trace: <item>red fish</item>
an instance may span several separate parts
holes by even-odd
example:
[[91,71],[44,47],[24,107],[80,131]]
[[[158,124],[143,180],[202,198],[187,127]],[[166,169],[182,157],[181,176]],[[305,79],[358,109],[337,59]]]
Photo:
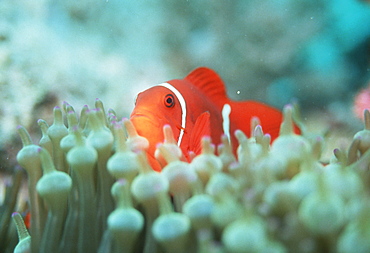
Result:
[[270,133],[272,141],[278,136],[281,122],[282,122],[282,115],[280,111],[260,102],[252,101],[247,101],[239,102],[230,100],[227,96],[224,83],[217,73],[208,68],[201,67],[194,70],[183,79],[175,79],[152,87],[138,94],[134,110],[131,114],[130,119],[137,130],[138,134],[148,139],[150,145],[147,151],[149,161],[154,170],[161,171],[163,164],[161,165],[154,157],[156,145],[164,140],[162,127],[167,124],[171,126],[173,133],[178,145],[187,159],[189,159],[189,152],[193,152],[198,155],[201,151],[201,138],[204,136],[210,136],[214,144],[219,145],[222,133],[228,135],[232,144],[235,153],[238,143],[233,133],[238,129],[242,130],[246,134],[251,133],[250,124],[251,118],[255,116],[259,118],[262,126],[265,133]]

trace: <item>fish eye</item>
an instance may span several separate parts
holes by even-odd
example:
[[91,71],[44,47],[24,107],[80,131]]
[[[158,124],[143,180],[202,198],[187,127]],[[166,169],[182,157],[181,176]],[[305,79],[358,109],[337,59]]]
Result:
[[175,100],[173,95],[171,94],[167,94],[164,99],[164,105],[169,108],[173,107],[175,103]]

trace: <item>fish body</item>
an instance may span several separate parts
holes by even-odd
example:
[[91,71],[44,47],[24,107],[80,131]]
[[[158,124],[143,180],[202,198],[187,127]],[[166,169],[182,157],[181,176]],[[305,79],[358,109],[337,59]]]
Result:
[[175,139],[185,156],[189,161],[189,153],[193,152],[198,155],[201,151],[201,138],[204,136],[210,136],[214,144],[219,144],[222,133],[228,135],[235,153],[238,143],[234,135],[235,130],[239,129],[249,136],[251,129],[251,117],[259,117],[264,132],[271,135],[272,140],[276,138],[279,134],[280,125],[282,121],[282,113],[278,110],[260,102],[252,101],[246,101],[240,102],[231,100],[227,96],[224,83],[215,71],[205,67],[201,67],[194,70],[183,79],[175,79],[152,87],[138,94],[136,101],[135,107],[131,114],[130,119],[137,130],[138,134],[148,139],[150,145],[147,151],[149,161],[154,170],[160,171],[163,165],[158,162],[154,157],[156,145],[164,140],[162,128],[167,124],[171,126]]

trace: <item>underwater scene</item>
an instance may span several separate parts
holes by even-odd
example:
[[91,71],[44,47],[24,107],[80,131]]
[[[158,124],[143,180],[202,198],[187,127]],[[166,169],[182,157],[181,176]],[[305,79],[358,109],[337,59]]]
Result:
[[115,253],[121,252],[278,253],[292,252],[369,253],[370,246],[370,0],[249,0],[221,1],[165,0],[161,1],[83,0],[0,0],[0,252],[84,252]]

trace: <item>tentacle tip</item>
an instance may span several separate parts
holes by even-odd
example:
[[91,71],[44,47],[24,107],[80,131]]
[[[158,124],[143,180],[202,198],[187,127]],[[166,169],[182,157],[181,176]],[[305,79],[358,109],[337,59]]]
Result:
[[316,141],[323,141],[323,137],[319,135],[317,136],[316,137]]
[[203,141],[206,142],[211,142],[211,137],[207,135],[204,135],[202,138]]
[[242,130],[238,129],[234,132],[234,135],[237,139],[239,143],[244,140],[248,138]]
[[339,148],[335,148],[333,151],[333,154],[337,157],[339,155],[341,155],[341,150]]
[[155,145],[156,149],[158,149],[162,147],[163,145],[164,144],[160,142]]
[[121,178],[117,180],[117,184],[121,185],[122,186],[126,185],[128,182],[126,179],[122,178]]

